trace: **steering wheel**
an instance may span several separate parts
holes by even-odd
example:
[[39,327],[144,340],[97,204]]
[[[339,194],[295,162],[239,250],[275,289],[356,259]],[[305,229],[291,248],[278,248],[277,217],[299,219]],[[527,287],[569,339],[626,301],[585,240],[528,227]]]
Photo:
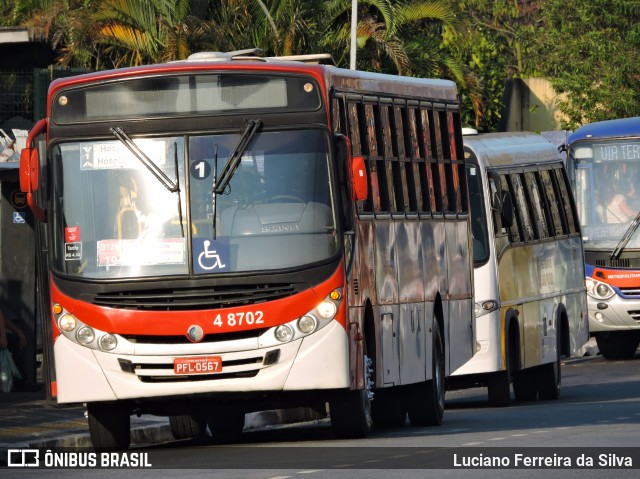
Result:
[[305,203],[305,200],[297,196],[291,195],[277,195],[270,197],[268,200],[269,203],[273,203],[294,202]]

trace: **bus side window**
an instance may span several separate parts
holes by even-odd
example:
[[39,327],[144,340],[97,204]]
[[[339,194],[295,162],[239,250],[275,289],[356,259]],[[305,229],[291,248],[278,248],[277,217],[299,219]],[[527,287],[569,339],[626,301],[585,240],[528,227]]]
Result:
[[573,199],[568,185],[568,181],[562,168],[558,168],[553,170],[555,178],[557,182],[558,188],[562,203],[563,209],[566,219],[567,228],[566,233],[570,234],[578,232],[579,230],[574,214],[573,203]]
[[546,200],[549,209],[552,226],[550,230],[553,236],[562,236],[564,233],[561,214],[559,210],[559,206],[560,202],[553,184],[551,176],[551,170],[540,171],[540,178],[544,195],[543,195]]
[[531,201],[534,223],[537,233],[537,237],[540,239],[544,239],[549,237],[549,231],[547,227],[548,225],[544,207],[538,187],[538,184],[536,180],[536,172],[527,172],[524,176],[525,181]]
[[[508,228],[509,237],[510,243],[518,243],[522,241],[519,226],[519,220],[515,217],[510,228]],[[512,192],[512,189],[508,180],[508,175],[504,174],[506,175],[501,175],[501,189],[504,194],[510,194],[512,199],[514,199],[514,196]],[[493,213],[500,218],[500,213],[501,212],[497,211]]]

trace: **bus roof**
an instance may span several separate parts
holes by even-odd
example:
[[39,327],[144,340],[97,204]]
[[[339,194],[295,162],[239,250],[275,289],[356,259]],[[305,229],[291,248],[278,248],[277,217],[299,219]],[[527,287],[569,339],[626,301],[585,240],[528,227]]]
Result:
[[568,144],[585,139],[603,139],[621,137],[640,136],[640,117],[634,117],[630,118],[616,119],[591,123],[583,126],[576,130],[568,139]]
[[505,166],[543,163],[560,160],[560,156],[557,148],[545,138],[535,133],[523,132],[507,132],[505,133],[492,133],[477,135],[464,135],[463,140],[465,148],[471,150],[479,162],[488,168]]
[[363,94],[372,93],[391,96],[399,95],[434,101],[458,102],[457,88],[454,82],[450,80],[415,78],[345,69],[319,63],[309,63],[304,57],[285,57],[281,58],[241,57],[214,59],[203,56],[201,60],[185,60],[166,63],[94,72],[71,77],[56,79],[50,86],[50,94],[62,87],[77,86],[96,81],[123,79],[136,76],[176,74],[194,72],[241,71],[252,70],[256,71],[265,70],[289,73],[313,74],[324,79],[328,88],[334,87],[344,91]]

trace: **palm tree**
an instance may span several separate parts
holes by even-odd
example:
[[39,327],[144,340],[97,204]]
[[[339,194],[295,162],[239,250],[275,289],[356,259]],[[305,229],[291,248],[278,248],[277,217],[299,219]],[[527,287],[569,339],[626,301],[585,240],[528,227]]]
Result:
[[191,46],[202,33],[202,21],[195,15],[190,14],[195,8],[202,8],[203,0],[102,0],[95,13],[91,15],[91,23],[89,30],[103,58],[108,60],[114,67],[134,65],[184,59],[191,53]]
[[[366,69],[383,70],[386,62],[390,60],[398,74],[410,74],[412,64],[402,39],[402,31],[425,22],[455,25],[456,19],[452,9],[445,2],[437,0],[404,0],[400,1],[384,0],[359,0],[357,29],[358,67]],[[350,47],[350,24],[351,0],[327,0],[324,5],[326,18],[323,22],[326,26],[322,43],[337,56],[339,63],[344,63],[348,55]]]

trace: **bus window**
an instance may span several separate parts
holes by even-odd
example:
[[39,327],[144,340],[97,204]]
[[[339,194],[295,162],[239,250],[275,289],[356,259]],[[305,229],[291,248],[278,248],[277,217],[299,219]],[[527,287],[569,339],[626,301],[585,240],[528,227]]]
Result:
[[543,203],[542,202],[536,179],[536,172],[527,172],[524,176],[531,201],[534,222],[536,229],[538,238],[543,239],[549,237],[549,232],[547,228],[547,220]]
[[540,177],[543,190],[550,212],[550,218],[553,228],[550,230],[553,236],[559,236],[564,234],[561,214],[559,208],[559,199],[554,188],[553,183],[551,178],[552,170],[542,170],[540,173]]

